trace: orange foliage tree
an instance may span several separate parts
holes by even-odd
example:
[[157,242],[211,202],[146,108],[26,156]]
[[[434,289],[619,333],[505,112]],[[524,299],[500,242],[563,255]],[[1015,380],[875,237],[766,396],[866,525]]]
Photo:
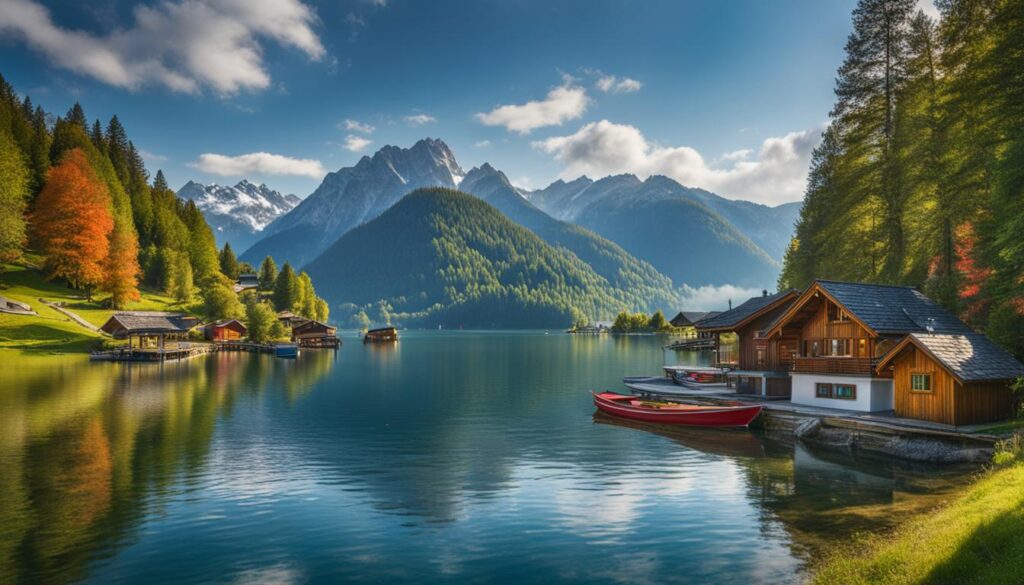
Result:
[[131,301],[137,301],[141,298],[138,289],[138,279],[141,271],[138,260],[138,241],[130,229],[119,225],[114,230],[110,238],[109,254],[105,263],[105,276],[101,289],[111,295],[109,301],[111,308],[122,309]]
[[30,227],[32,240],[45,257],[45,268],[50,278],[64,278],[74,287],[85,289],[91,300],[91,290],[105,281],[105,267],[110,247],[109,239],[115,224],[111,212],[111,198],[106,187],[93,170],[83,152],[76,147],[65,154],[58,165],[50,169],[46,182],[35,202],[30,217]]

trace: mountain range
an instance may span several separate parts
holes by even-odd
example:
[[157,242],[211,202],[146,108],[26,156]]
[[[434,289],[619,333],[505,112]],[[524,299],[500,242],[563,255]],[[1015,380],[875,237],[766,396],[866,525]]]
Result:
[[[543,189],[528,191],[513,186],[505,174],[486,163],[465,172],[443,140],[426,138],[407,149],[389,145],[349,166],[328,174],[318,188],[290,211],[269,222],[240,258],[255,264],[268,256],[317,273],[318,287],[333,305],[387,300],[398,312],[421,320],[451,313],[446,308],[461,298],[430,293],[454,271],[463,270],[464,253],[447,255],[453,265],[431,258],[440,273],[420,273],[420,290],[398,290],[368,280],[366,275],[385,274],[382,268],[370,266],[369,242],[375,241],[382,250],[414,256],[412,249],[402,247],[394,217],[383,223],[374,221],[414,191],[425,188],[458,189],[488,203],[488,207],[539,239],[545,246],[527,245],[524,249],[545,257],[525,260],[529,265],[572,266],[586,274],[585,282],[598,283],[612,292],[599,298],[584,287],[585,306],[637,310],[677,308],[680,286],[725,285],[770,288],[777,278],[781,258],[791,237],[799,202],[774,207],[727,199],[701,189],[688,188],[662,175],[641,180],[634,175],[617,175],[594,180],[584,176],[569,182],[558,180]],[[478,238],[419,239],[414,245],[429,247],[479,245]],[[450,197],[434,204],[437,209],[450,210],[465,205],[466,198]],[[363,263],[353,261],[341,242],[346,241],[364,254]],[[408,300],[414,297],[431,301],[427,307]],[[489,212],[474,211],[469,217],[489,217]],[[607,319],[608,313],[586,317]],[[359,228],[358,237],[344,238]],[[419,236],[434,233],[421,228]]]
[[289,212],[302,201],[294,194],[283,195],[263,184],[257,185],[244,179],[233,186],[213,184],[207,185],[189,181],[177,193],[178,197],[187,200],[192,200],[203,213],[214,232],[219,247],[228,241],[234,250],[244,250],[257,240],[263,230],[273,221]]

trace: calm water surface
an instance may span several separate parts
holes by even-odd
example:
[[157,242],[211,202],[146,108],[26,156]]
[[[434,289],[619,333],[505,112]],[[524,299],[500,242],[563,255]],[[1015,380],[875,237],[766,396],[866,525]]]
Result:
[[797,581],[809,559],[855,532],[884,529],[906,514],[933,505],[965,479],[965,472],[815,451],[751,433],[633,426],[595,415],[587,389],[620,387],[621,376],[653,373],[677,355],[662,352],[659,338],[578,337],[535,333],[407,333],[396,346],[365,346],[349,335],[341,352],[305,352],[295,361],[228,353],[166,366],[87,363],[78,357],[0,357],[0,583],[301,583],[355,581],[382,582],[663,582],[768,583]]

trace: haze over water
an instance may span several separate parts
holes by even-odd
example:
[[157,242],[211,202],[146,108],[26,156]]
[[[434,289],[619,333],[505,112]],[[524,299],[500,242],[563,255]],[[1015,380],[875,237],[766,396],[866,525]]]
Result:
[[666,582],[767,583],[792,580],[811,553],[845,540],[852,532],[886,528],[907,513],[935,503],[965,476],[958,472],[815,450],[763,436],[760,432],[672,429],[632,425],[595,415],[587,389],[618,389],[623,375],[654,374],[678,356],[661,351],[662,338],[549,335],[539,332],[405,332],[397,346],[364,345],[349,335],[341,352],[307,351],[294,361],[244,354],[222,354],[166,366],[89,363],[78,357],[30,357],[5,360],[0,382],[0,583],[25,583],[396,582]]

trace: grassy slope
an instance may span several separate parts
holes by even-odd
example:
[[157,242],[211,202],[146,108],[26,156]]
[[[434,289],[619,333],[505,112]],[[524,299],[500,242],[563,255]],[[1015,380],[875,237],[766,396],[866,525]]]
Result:
[[986,474],[955,500],[934,512],[910,521],[894,535],[887,538],[873,537],[849,547],[842,547],[817,570],[813,582],[819,584],[944,584],[948,583],[998,585],[1024,583],[1024,461]]
[[[96,326],[102,325],[114,311],[102,307],[97,298],[92,303],[85,301],[81,291],[70,289],[58,282],[47,282],[37,270],[20,266],[5,265],[0,272],[0,295],[30,304],[39,316],[28,316],[0,313],[0,349],[12,349],[66,352],[83,352],[100,340],[100,336],[86,329],[59,312],[41,303],[38,299],[43,298],[50,302],[63,302],[65,307]],[[187,310],[169,298],[143,290],[143,298],[131,306],[131,310],[159,310],[182,311]]]

